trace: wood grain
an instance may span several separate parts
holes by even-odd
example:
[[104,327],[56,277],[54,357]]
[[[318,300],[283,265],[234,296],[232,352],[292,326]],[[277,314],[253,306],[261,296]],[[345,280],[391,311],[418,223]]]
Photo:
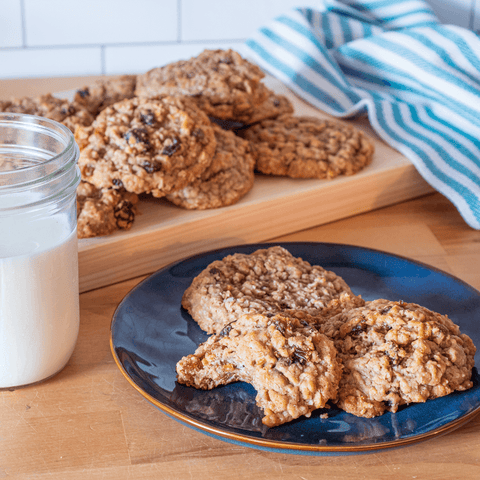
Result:
[[[224,208],[205,211],[185,211],[161,199],[143,199],[138,207],[140,211],[131,230],[127,232],[120,231],[108,237],[81,240],[79,244],[80,276],[81,292],[154,271],[171,262],[205,250],[243,243],[253,243],[378,208],[431,192],[432,188],[424,181],[409,161],[382,141],[364,119],[357,119],[351,123],[367,133],[375,143],[376,151],[372,164],[356,175],[328,180],[303,180],[257,175],[253,189],[237,204]],[[310,115],[322,118],[332,118],[302,101],[277,80],[267,76],[266,84],[275,91],[289,97],[293,104],[297,115]]]
[[[466,425],[444,436],[403,448],[362,455],[330,457],[312,457],[264,452],[220,441],[186,427],[168,417],[141,397],[124,378],[111,357],[108,342],[111,317],[119,301],[144,277],[140,277],[81,294],[81,327],[76,349],[66,368],[51,380],[29,387],[0,393],[0,478],[71,479],[205,479],[312,479],[357,480],[361,478],[384,480],[425,479],[430,480],[480,479],[480,417],[476,417]],[[451,272],[480,290],[480,234],[465,224],[454,207],[441,195],[433,194],[335,222],[275,238],[270,241],[330,241],[376,248],[406,256]]]
[[[0,391],[0,479],[71,480],[139,479],[152,480],[188,479],[205,480],[236,479],[285,480],[289,479],[370,480],[454,480],[458,479],[477,480],[480,476],[480,415],[450,434],[403,448],[362,455],[319,457],[270,453],[230,444],[207,436],[184,426],[168,417],[148,402],[130,386],[114,363],[109,347],[110,322],[115,308],[125,295],[144,277],[135,278],[80,294],[81,318],[80,334],[74,353],[64,370],[48,381],[20,389]],[[264,232],[266,241],[325,241],[366,246],[406,256],[448,271],[480,290],[480,233],[468,227],[452,204],[439,194],[435,193],[281,236]],[[209,223],[210,233],[199,246],[206,251],[215,243],[215,228]],[[255,229],[261,232],[266,226],[255,224]],[[178,248],[182,248],[183,239],[179,238]],[[239,234],[234,241],[243,241]]]
[[[162,199],[143,198],[139,205],[139,213],[131,230],[117,232],[107,237],[79,240],[80,292],[82,292],[151,272],[171,262],[204,250],[229,246],[241,243],[252,243],[340,219],[416,197],[433,191],[407,159],[380,139],[364,118],[347,121],[363,131],[374,141],[376,150],[372,164],[359,173],[348,177],[339,177],[332,180],[303,180],[257,175],[254,187],[242,200],[233,206],[205,211],[187,211],[173,205]],[[19,95],[22,85],[28,93],[57,92],[65,87],[84,86],[97,78],[76,77],[72,79],[54,79],[32,82],[21,81],[17,90],[10,80],[1,94],[5,98],[12,95],[12,89]],[[309,115],[321,118],[333,118],[315,109],[288,90],[280,81],[268,76],[264,82],[273,90],[288,97],[293,104],[297,115]]]

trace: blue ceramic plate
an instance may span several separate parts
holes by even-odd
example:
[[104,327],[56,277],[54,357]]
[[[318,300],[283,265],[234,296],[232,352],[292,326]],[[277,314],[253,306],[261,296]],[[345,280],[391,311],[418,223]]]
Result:
[[[175,365],[180,358],[195,351],[196,347],[208,337],[181,307],[181,298],[192,279],[213,261],[234,253],[250,253],[271,244],[257,244],[226,248],[194,256],[159,270],[134,288],[118,306],[111,324],[111,346],[113,355],[121,371],[130,383],[149,401],[175,419],[202,432],[230,442],[265,450],[300,454],[321,455],[353,454],[406,445],[451,431],[469,420],[480,411],[480,380],[476,367],[473,376],[473,389],[423,403],[404,406],[395,414],[390,413],[371,419],[357,417],[335,408],[315,411],[310,418],[304,418],[270,429],[261,424],[262,415],[255,403],[255,390],[249,385],[241,382],[206,391],[180,385],[176,381]],[[281,243],[295,256],[333,271],[344,278],[354,292],[367,300],[381,298],[413,302],[447,315],[480,347],[480,292],[451,275],[411,260],[371,249],[345,245],[320,243]],[[323,420],[320,415],[327,412],[329,417]],[[479,358],[475,357],[477,368]]]

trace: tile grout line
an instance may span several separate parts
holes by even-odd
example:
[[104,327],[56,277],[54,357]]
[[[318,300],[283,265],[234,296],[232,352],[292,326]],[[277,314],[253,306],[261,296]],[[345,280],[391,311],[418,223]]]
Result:
[[162,41],[153,41],[121,43],[97,44],[69,44],[47,45],[30,46],[20,47],[2,47],[2,51],[35,50],[71,49],[92,48],[112,48],[146,47],[188,45],[193,45],[209,43],[228,43],[245,42],[246,38],[228,38],[224,39],[209,39],[189,40],[178,42],[178,40]]

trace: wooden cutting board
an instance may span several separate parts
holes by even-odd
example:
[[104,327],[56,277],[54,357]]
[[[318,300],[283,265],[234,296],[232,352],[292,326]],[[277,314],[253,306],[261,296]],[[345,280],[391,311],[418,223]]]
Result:
[[[240,244],[266,241],[272,238],[410,199],[433,191],[432,187],[426,183],[408,159],[382,141],[371,128],[366,117],[347,122],[360,128],[374,140],[376,149],[372,164],[359,173],[349,177],[338,177],[332,180],[306,180],[257,175],[253,189],[239,202],[232,206],[206,211],[187,211],[173,205],[162,199],[142,199],[133,227],[128,231],[119,231],[109,236],[79,240],[80,291],[82,292],[152,272],[172,262],[207,250]],[[296,115],[312,115],[321,118],[333,118],[317,110],[300,99],[274,78],[268,77],[265,82],[272,90],[288,96],[294,106]]]

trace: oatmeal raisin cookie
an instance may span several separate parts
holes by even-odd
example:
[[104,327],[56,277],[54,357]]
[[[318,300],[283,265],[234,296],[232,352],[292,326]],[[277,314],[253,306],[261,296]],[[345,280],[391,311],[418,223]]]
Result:
[[75,93],[74,100],[76,104],[81,105],[95,117],[105,108],[122,100],[134,97],[136,85],[136,75],[124,75],[114,78],[98,81],[91,85],[80,88]]
[[267,249],[260,249],[250,254],[234,254],[213,262],[194,279],[183,295],[182,304],[201,328],[209,333],[218,333],[229,323],[245,313],[254,313],[269,314],[301,312],[319,319],[337,313],[348,306],[364,305],[363,300],[353,294],[344,280],[333,272],[326,270],[320,266],[313,266],[300,258],[296,258],[285,249],[279,246],[274,246]]
[[261,81],[264,75],[260,68],[243,58],[234,50],[205,50],[197,56],[185,61],[174,62],[162,67],[155,68],[139,76],[137,80],[136,92],[138,96],[154,97],[158,95],[188,95],[210,116],[222,119],[235,119],[240,116],[251,115],[256,107],[265,101],[268,96],[268,90]]
[[173,203],[184,208],[201,210],[206,209],[218,208],[234,204],[250,191],[254,183],[254,161],[250,151],[250,146],[248,142],[235,135],[233,132],[224,130],[217,125],[213,125],[217,147],[212,162],[197,180],[182,189],[167,195],[167,199]]
[[180,383],[203,389],[209,389],[237,381],[244,381],[253,385],[258,392],[256,398],[257,405],[263,409],[264,415],[262,422],[270,428],[303,416],[309,417],[314,410],[325,407],[328,400],[335,398],[341,374],[341,367],[336,358],[336,351],[331,341],[308,324],[299,320],[281,315],[268,316],[256,314],[239,316],[237,320],[230,323],[218,334],[210,337],[205,343],[199,346],[196,352],[181,359],[177,365],[177,378]]
[[343,123],[311,117],[287,115],[282,115],[274,119],[262,121],[240,132],[243,137],[251,142],[256,162],[256,169],[260,172],[267,174],[300,178],[331,179],[340,175],[350,175],[355,174],[371,162],[374,151],[374,144],[359,130]]
[[47,94],[36,97],[26,97],[5,101],[0,101],[0,112],[6,112],[17,113],[34,115],[44,117],[58,122],[63,124],[74,133],[77,126],[89,126],[93,122],[94,118],[86,108],[76,102],[71,102],[65,99],[59,99],[50,94]]
[[100,189],[82,180],[77,189],[77,234],[78,238],[87,238],[106,235],[110,234],[119,229],[129,230],[134,221],[138,199],[137,195],[120,190],[106,189]]
[[136,194],[149,193],[156,197],[162,197],[191,183],[202,174],[212,161],[216,146],[213,129],[208,117],[187,98],[166,96],[153,99],[133,97],[114,104],[101,111],[91,127],[77,129],[75,137],[80,149],[79,165],[83,179],[99,188],[122,188]]
[[240,122],[246,125],[250,125],[262,121],[262,120],[273,119],[285,114],[293,114],[294,110],[293,105],[287,97],[275,93],[269,90],[268,92],[268,96],[264,102],[254,108],[250,114],[240,115],[237,116],[236,121]]
[[400,405],[419,402],[447,395],[456,390],[462,391],[472,387],[471,377],[476,349],[471,339],[460,332],[459,327],[446,316],[412,303],[397,302],[381,299],[368,302],[362,307],[344,311],[333,317],[320,329],[333,339],[344,367],[344,373],[340,384],[337,401],[339,407],[354,415],[371,418],[387,411],[396,412]]

